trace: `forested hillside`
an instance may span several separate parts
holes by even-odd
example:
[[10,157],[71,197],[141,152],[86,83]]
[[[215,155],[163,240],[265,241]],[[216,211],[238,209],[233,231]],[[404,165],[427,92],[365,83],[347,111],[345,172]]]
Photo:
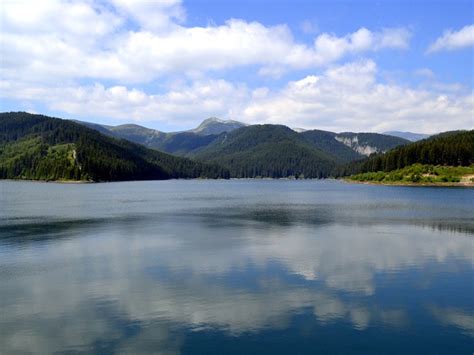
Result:
[[228,172],[218,166],[194,162],[188,159],[173,156],[121,139],[117,139],[106,136],[97,131],[71,121],[19,112],[20,113],[0,113],[0,178],[48,180],[75,180],[108,181],[204,177],[209,178],[228,177]]
[[429,138],[396,148],[384,154],[375,155],[366,160],[353,163],[347,165],[337,173],[340,175],[347,175],[360,173],[382,171],[387,172],[399,169],[415,164],[421,164],[451,166],[468,166],[474,163],[474,130],[469,131],[460,131],[446,132]]
[[310,178],[321,178],[329,176],[336,163],[336,159],[320,150],[313,147],[302,136],[285,126],[275,125],[254,125],[238,129],[229,133],[220,135],[218,139],[197,154],[195,158],[205,161],[219,164],[229,169],[231,176],[248,178],[255,177],[267,177],[276,178],[292,176]]

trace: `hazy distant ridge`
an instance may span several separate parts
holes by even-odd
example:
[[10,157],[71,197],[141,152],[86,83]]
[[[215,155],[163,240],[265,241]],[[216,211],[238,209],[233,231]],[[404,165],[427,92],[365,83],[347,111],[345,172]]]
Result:
[[429,137],[431,135],[410,132],[396,131],[389,131],[382,133],[384,134],[398,137],[406,139],[413,142],[424,139]]

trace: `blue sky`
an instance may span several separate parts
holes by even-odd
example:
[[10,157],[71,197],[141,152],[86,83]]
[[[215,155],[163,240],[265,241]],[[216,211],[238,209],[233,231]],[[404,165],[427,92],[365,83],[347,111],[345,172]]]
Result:
[[[402,80],[412,84],[419,83],[420,79],[410,74],[418,69],[426,67],[436,72],[439,80],[461,83],[472,88],[473,82],[473,48],[450,52],[448,56],[442,54],[427,56],[425,52],[429,45],[447,29],[455,29],[474,23],[473,5],[472,1],[362,1],[306,1],[302,0],[290,1],[276,0],[246,1],[205,1],[200,0],[185,3],[189,13],[187,23],[191,26],[205,26],[210,23],[221,24],[230,18],[242,18],[248,21],[257,21],[268,26],[286,23],[297,40],[310,44],[318,33],[329,32],[341,36],[355,31],[362,27],[370,29],[378,29],[386,27],[404,27],[417,34],[411,38],[410,50],[398,52],[391,51],[377,53],[372,56],[384,70],[391,71],[398,75],[403,74]],[[309,25],[315,30],[308,33],[303,29]],[[239,71],[238,75],[251,74],[248,70]],[[259,85],[259,81],[249,80],[250,84]],[[298,75],[289,73],[290,78],[297,79]],[[452,65],[447,65],[447,60]]]
[[472,1],[246,1],[112,0],[108,2],[91,0],[69,1],[7,1],[1,3],[0,103],[2,111],[21,110],[109,124],[135,123],[166,131],[191,128],[207,117],[213,116],[253,123],[276,123],[296,127],[326,129],[336,131],[367,131],[406,130],[430,133],[454,129],[472,129],[474,110],[473,86],[474,82],[474,25]]

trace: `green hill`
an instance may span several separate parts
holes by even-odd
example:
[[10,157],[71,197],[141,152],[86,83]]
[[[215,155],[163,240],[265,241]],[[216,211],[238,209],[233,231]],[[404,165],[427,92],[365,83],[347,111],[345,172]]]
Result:
[[[395,148],[384,154],[374,154],[369,158],[349,163],[346,165],[338,168],[335,175],[340,176],[344,176],[356,174],[376,172],[391,172],[409,167],[415,164],[419,164],[433,166],[469,166],[474,163],[474,130],[469,131],[460,131],[446,132],[409,144]],[[405,174],[405,170],[396,175]],[[379,174],[379,176],[384,176],[387,174]],[[369,175],[375,179],[374,175]]]
[[228,171],[217,166],[205,164],[167,154],[121,139],[112,138],[75,122],[39,115],[17,112],[17,113],[0,113],[0,178],[46,180],[75,180],[108,181],[159,179],[180,178],[209,178],[228,177]]
[[349,178],[354,181],[379,183],[388,184],[435,184],[439,185],[448,184],[460,184],[467,186],[474,184],[474,164],[470,166],[449,166],[422,164],[417,163],[405,167],[387,172],[382,171],[372,172],[367,172],[353,175]]
[[447,132],[391,150],[385,154],[372,157],[362,164],[360,168],[360,172],[380,171],[390,171],[402,168],[416,163],[423,164],[457,166],[468,166],[474,162],[474,130],[469,131],[463,131]]
[[275,125],[253,125],[235,130],[229,133],[222,134],[208,146],[200,151],[195,157],[203,161],[216,163],[223,166],[229,170],[232,177],[250,178],[255,177],[266,177],[277,178],[295,176],[309,178],[321,178],[329,176],[336,163],[336,159],[322,151],[315,148],[299,134],[285,126]]

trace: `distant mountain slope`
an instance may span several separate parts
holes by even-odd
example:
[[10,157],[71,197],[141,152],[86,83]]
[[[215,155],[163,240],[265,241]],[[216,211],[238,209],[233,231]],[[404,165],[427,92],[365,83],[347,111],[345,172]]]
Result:
[[0,113],[0,178],[13,178],[47,180],[77,180],[110,181],[156,179],[209,177],[227,177],[228,173],[219,167],[195,162],[188,159],[176,157],[121,139],[120,140],[106,136],[97,131],[70,121],[39,115],[17,112],[17,113]]
[[197,128],[187,131],[190,132],[195,133],[199,135],[217,135],[226,132],[230,132],[236,129],[247,126],[245,124],[237,121],[231,120],[223,120],[213,117],[204,120]]
[[374,133],[363,133],[343,132],[336,135],[335,139],[349,147],[360,154],[368,156],[374,153],[382,153],[387,151],[400,145],[404,145],[410,142],[405,139],[397,137]]
[[275,178],[295,176],[310,178],[321,178],[329,176],[336,163],[336,159],[320,150],[315,148],[305,139],[297,133],[285,126],[275,125],[252,125],[227,133],[222,134],[213,142],[197,154],[195,158],[208,162],[216,163],[228,168],[232,177],[270,177]]
[[81,121],[77,120],[71,120],[71,121],[76,123],[82,125],[100,132],[100,133],[113,137],[121,138],[120,137],[116,135],[109,129],[113,127],[113,126],[102,125],[90,122]]
[[396,148],[384,154],[373,156],[366,160],[348,165],[345,174],[361,173],[368,172],[383,171],[387,172],[406,167],[415,164],[424,164],[454,166],[468,166],[474,163],[474,130],[469,131],[461,131],[445,132],[420,141]]
[[387,131],[389,132],[384,132],[383,134],[397,137],[405,139],[413,142],[427,138],[431,135],[408,132],[396,131]]
[[202,148],[206,147],[215,140],[219,136],[215,135],[199,135],[194,133],[188,132],[181,132],[183,133],[170,134],[166,136],[166,138],[161,141],[159,145],[151,146],[152,147],[173,154],[185,157],[191,157]]
[[168,135],[163,132],[138,125],[134,124],[124,124],[117,126],[101,126],[107,129],[111,132],[113,136],[126,139],[136,143],[142,144],[146,146],[152,146],[159,143],[163,139]]
[[187,156],[191,155],[197,150],[208,145],[220,134],[224,132],[228,132],[245,126],[245,124],[236,121],[228,120],[222,120],[215,118],[210,118],[205,120],[196,128],[188,131],[174,132],[163,132],[134,124],[127,124],[116,126],[112,126],[100,125],[88,122],[75,121],[90,128],[95,129],[104,134],[115,137],[124,139],[172,154],[183,156]]

